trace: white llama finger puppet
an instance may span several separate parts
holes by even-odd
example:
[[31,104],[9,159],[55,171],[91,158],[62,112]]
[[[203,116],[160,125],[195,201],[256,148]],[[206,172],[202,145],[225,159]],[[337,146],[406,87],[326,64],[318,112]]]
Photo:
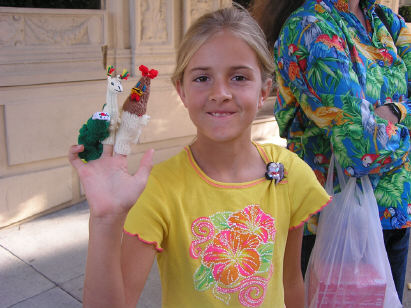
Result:
[[136,144],[138,141],[144,126],[146,126],[150,118],[146,113],[147,105],[149,97],[151,79],[154,79],[158,75],[158,71],[153,69],[149,70],[146,66],[140,65],[139,69],[142,73],[142,77],[132,89],[130,94],[124,103],[122,108],[121,123],[116,135],[116,138],[114,147],[114,151],[119,154],[128,155],[131,150],[130,144]]
[[107,82],[106,103],[103,108],[103,112],[110,114],[110,124],[109,129],[110,135],[106,139],[102,141],[102,144],[114,145],[115,137],[117,128],[119,121],[119,109],[117,101],[117,95],[121,92],[123,92],[123,88],[121,82],[124,78],[126,81],[129,75],[128,70],[123,70],[123,73],[121,75],[113,76],[112,75],[115,69],[112,65],[107,68]]
[[103,150],[103,144],[114,144],[115,135],[118,124],[119,114],[117,100],[117,94],[123,91],[121,80],[128,78],[129,74],[127,70],[123,70],[123,74],[112,77],[114,70],[113,66],[109,66],[107,69],[107,88],[106,103],[103,108],[103,112],[96,112],[92,117],[88,119],[87,123],[83,125],[79,132],[78,140],[78,144],[84,144],[84,152],[79,153],[79,157],[86,161],[98,159],[101,155]]

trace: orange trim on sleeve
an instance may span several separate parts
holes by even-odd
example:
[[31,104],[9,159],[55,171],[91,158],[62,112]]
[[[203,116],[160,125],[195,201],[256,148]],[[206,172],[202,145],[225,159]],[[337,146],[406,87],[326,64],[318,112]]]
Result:
[[297,229],[298,228],[302,226],[306,222],[310,219],[310,217],[318,213],[319,212],[328,205],[332,201],[333,197],[331,195],[330,198],[325,205],[323,205],[320,209],[313,213],[310,213],[306,219],[301,222],[301,223],[296,226],[290,227],[289,230]]
[[256,147],[263,159],[266,164],[267,164],[271,161],[270,160],[267,154],[261,145],[255,142],[252,143],[256,146]]
[[124,229],[123,228],[123,232],[128,235],[135,237],[136,237],[142,242],[146,244],[153,245],[157,252],[162,252],[164,249],[160,247],[159,247],[158,243],[154,241],[150,242],[145,240],[141,238],[139,234],[133,234],[129,232]]

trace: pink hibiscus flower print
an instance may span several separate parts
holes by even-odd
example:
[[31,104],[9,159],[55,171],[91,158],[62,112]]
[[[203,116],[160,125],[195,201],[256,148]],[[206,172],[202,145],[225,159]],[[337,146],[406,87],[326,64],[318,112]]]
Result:
[[269,215],[262,211],[258,205],[249,205],[243,210],[239,212],[232,214],[228,219],[228,225],[234,230],[238,232],[245,233],[250,233],[255,235],[259,237],[259,239],[265,243],[269,240],[274,240],[275,232],[274,219]]
[[257,236],[250,234],[246,234],[228,230],[224,230],[219,233],[208,247],[204,253],[203,261],[205,266],[213,268],[212,273],[215,280],[220,282],[225,285],[229,285],[235,282],[241,277],[247,277],[252,275],[260,268],[260,258],[256,249],[260,242]]

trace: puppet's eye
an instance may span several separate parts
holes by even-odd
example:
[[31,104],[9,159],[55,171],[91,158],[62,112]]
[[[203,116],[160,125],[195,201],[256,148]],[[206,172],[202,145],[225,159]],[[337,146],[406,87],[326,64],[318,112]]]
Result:
[[114,86],[114,82],[110,82],[112,83],[110,84]]

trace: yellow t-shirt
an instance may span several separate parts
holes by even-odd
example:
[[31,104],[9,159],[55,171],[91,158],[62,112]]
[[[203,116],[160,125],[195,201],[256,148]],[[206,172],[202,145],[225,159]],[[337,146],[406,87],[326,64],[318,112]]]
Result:
[[212,180],[196,164],[189,147],[170,159],[154,166],[145,190],[128,214],[124,228],[126,233],[139,236],[141,240],[153,244],[160,253],[157,256],[162,284],[162,307],[169,307],[271,307],[284,307],[283,276],[283,257],[289,229],[300,225],[329,202],[330,198],[319,183],[310,167],[294,154],[286,149],[272,144],[262,145],[255,144],[265,163],[278,162],[284,164],[285,176],[278,184],[263,177],[246,183],[224,183]]

